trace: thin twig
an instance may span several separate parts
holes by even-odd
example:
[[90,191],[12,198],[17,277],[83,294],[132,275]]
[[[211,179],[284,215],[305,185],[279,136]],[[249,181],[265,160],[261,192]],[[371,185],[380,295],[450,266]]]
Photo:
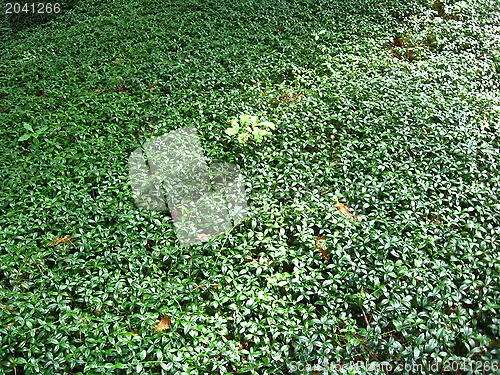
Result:
[[218,286],[218,284],[208,284],[202,283],[204,284],[201,284],[195,287],[193,290],[195,290],[201,287],[206,286],[212,286],[210,287]]
[[363,308],[361,307],[362,312],[366,323],[367,327],[369,326],[369,322]]

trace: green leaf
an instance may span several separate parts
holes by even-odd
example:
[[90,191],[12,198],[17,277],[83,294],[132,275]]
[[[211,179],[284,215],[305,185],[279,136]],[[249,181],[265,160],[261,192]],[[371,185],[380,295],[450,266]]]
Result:
[[169,368],[167,364],[163,362],[161,364],[160,362],[160,366],[163,367],[161,368],[167,371],[169,370]]
[[231,120],[231,124],[233,128],[235,127],[239,127],[239,123],[237,118],[235,118]]
[[248,133],[243,133],[238,136],[238,141],[241,143],[246,143],[248,140],[250,136]]
[[242,125],[246,123],[249,119],[249,116],[245,114],[241,114],[243,115],[240,115],[240,124],[242,124]]
[[257,125],[261,126],[265,126],[273,130],[275,130],[275,124],[271,122],[267,121],[263,121],[265,122],[261,122]]
[[252,132],[253,136],[254,134],[254,138],[258,143],[262,142],[264,136],[271,134],[266,130],[258,128],[254,128]]
[[20,142],[24,141],[28,139],[33,135],[31,134],[27,133],[23,135],[18,138],[19,143]]
[[44,126],[42,127],[36,131],[37,134],[41,134],[47,130],[49,128],[46,126]]
[[31,125],[27,123],[23,123],[23,127],[27,130],[31,132],[33,132],[33,129]]
[[239,127],[237,126],[235,127],[233,127],[225,129],[225,133],[229,135],[229,136],[233,136],[237,134],[239,130]]

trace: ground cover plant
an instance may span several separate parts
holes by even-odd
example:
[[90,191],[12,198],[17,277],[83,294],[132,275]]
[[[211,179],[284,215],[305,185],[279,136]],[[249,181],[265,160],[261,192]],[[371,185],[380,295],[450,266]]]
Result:
[[[353,0],[313,1],[161,1],[123,0],[99,3],[81,0],[54,19],[16,27],[4,19],[0,25],[0,166],[3,178],[0,188],[0,374],[141,374],[427,373],[495,373],[499,365],[500,259],[499,144],[500,11],[493,2],[479,0],[434,2]],[[129,153],[153,137],[187,126],[196,126],[207,156],[215,161],[238,164],[245,179],[249,216],[226,234],[188,248],[179,245],[169,213],[139,210],[132,197],[127,164]],[[239,138],[233,118],[273,123],[264,136]]]

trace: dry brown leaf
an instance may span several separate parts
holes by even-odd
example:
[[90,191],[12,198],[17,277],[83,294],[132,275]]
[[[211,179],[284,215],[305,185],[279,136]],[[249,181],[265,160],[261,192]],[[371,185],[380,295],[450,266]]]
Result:
[[162,331],[168,329],[170,329],[171,320],[168,316],[164,315],[161,319],[157,326],[155,330],[155,332]]
[[338,203],[336,206],[337,208],[342,214],[350,216],[357,222],[359,221],[356,215],[353,214],[347,207],[347,206],[342,203]]
[[399,38],[395,38],[393,45],[393,46],[398,47],[407,47],[406,43],[402,40],[404,39],[397,37]]
[[336,206],[339,211],[344,214],[351,215],[352,215],[352,212],[342,203],[338,203]]
[[325,241],[326,241],[326,237],[324,236],[316,236],[316,245],[319,250],[321,253],[324,259],[325,260],[329,260],[329,256],[326,250]]
[[14,322],[10,322],[12,323],[8,323],[5,328],[11,327],[12,326],[16,323]]
[[49,246],[53,247],[59,245],[57,244],[64,243],[70,241],[71,237],[71,235],[67,235],[61,238],[59,238],[54,242],[52,242]]
[[280,97],[279,101],[282,102],[295,103],[305,94],[299,93],[291,95],[289,95],[284,94]]

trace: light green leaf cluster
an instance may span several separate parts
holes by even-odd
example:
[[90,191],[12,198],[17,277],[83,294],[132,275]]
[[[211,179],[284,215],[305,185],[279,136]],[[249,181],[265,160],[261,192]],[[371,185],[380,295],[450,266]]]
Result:
[[268,129],[275,130],[275,124],[271,122],[267,121],[263,121],[259,122],[257,116],[252,115],[242,114],[238,118],[234,118],[230,121],[231,127],[226,129],[224,132],[230,136],[234,136],[238,135],[238,142],[242,143],[246,143],[252,139],[259,144],[263,141],[264,137],[272,134]]

